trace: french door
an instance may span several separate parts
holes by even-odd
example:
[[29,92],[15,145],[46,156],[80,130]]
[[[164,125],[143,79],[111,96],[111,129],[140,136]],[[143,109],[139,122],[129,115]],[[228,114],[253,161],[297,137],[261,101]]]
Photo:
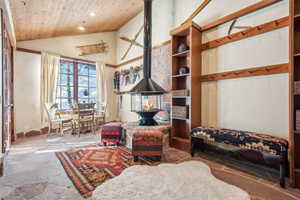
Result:
[[3,84],[3,121],[4,119],[3,128],[3,145],[2,150],[4,154],[9,148],[11,144],[15,139],[14,134],[14,109],[13,86],[13,49],[10,41],[9,38],[7,30],[5,27],[5,23],[3,23],[2,26],[2,36],[3,34],[2,43],[2,54],[3,78],[2,82]]
[[0,55],[0,176],[4,175],[3,174],[3,164],[5,155],[8,151],[12,142],[15,140],[14,131],[14,109],[13,104],[14,106],[13,81],[13,49],[6,27],[3,12],[1,8],[1,27],[0,25],[1,30],[0,49],[1,50]]

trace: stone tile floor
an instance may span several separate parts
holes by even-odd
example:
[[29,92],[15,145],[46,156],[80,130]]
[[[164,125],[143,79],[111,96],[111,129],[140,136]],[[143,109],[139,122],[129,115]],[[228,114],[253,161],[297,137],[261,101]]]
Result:
[[[87,134],[79,136],[66,135],[63,137],[56,136],[46,137],[46,135],[27,138],[23,138],[13,145],[6,159],[4,176],[0,178],[0,200],[82,200],[84,199],[77,191],[68,177],[59,161],[53,152],[62,151],[76,146],[84,146],[98,143],[99,136],[91,134]],[[290,200],[300,199],[300,190],[290,188],[286,189],[281,189],[278,185],[239,171],[227,167],[218,163],[207,160],[208,158],[198,158],[197,159],[206,163],[211,167],[215,176],[224,181],[238,186],[244,189],[250,193],[253,200]]]
[[4,176],[0,178],[0,199],[4,200],[79,200],[84,199],[77,191],[68,177],[59,161],[53,152],[62,151],[77,146],[84,146],[97,143],[99,140],[98,136],[91,134],[83,134],[79,137],[70,135],[65,135],[64,137],[54,136],[46,137],[45,135],[21,139],[11,147],[9,154],[6,159],[4,167]]

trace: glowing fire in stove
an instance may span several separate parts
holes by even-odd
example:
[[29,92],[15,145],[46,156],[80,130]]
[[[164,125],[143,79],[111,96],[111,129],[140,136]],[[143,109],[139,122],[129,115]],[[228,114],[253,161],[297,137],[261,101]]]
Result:
[[143,110],[148,111],[154,109],[154,105],[149,103],[149,100],[146,100],[145,104],[143,106]]

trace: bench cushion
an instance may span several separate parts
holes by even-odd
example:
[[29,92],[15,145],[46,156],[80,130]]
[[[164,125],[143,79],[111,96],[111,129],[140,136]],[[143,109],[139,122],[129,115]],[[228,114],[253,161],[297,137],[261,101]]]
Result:
[[286,152],[288,147],[288,141],[284,139],[264,134],[252,133],[254,132],[241,131],[226,129],[213,128],[201,127],[197,127],[192,130],[191,135],[193,137],[199,138],[215,143],[221,143],[223,144],[241,148],[254,150],[269,154],[281,156],[282,152]]

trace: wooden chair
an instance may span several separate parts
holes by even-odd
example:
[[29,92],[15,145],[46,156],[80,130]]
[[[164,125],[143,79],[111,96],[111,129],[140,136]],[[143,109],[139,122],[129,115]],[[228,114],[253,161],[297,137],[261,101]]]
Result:
[[73,112],[73,120],[76,131],[77,129],[77,133],[80,137],[82,130],[86,129],[91,130],[95,135],[95,111],[94,106],[95,108],[95,103],[85,103],[83,104],[74,104],[72,108]]
[[106,104],[99,104],[97,109],[95,113],[95,127],[96,129],[100,127],[98,126],[101,125],[105,124],[105,119],[106,115],[105,117],[106,109]]
[[59,114],[58,109],[58,104],[51,104],[47,103],[45,104],[45,108],[47,115],[49,124],[48,137],[52,132],[53,129],[57,130],[56,131],[56,133],[57,135],[59,130],[62,137],[66,131],[70,131],[71,129],[73,132],[73,121],[72,117],[68,116],[63,116]]

